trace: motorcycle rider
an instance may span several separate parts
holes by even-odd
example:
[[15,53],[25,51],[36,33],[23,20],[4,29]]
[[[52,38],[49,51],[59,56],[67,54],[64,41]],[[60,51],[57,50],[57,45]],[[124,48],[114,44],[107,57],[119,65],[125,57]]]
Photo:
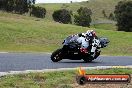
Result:
[[85,33],[81,33],[77,35],[79,36],[78,37],[77,41],[80,45],[81,44],[80,52],[81,51],[82,52],[86,52],[84,53],[88,52],[87,49],[89,45],[89,42],[86,38],[86,37]]
[[98,45],[99,47],[100,41],[98,39],[97,35],[96,37],[96,32],[92,30],[89,30],[85,33],[83,33],[72,35],[73,39],[72,37],[71,41],[76,41],[80,44],[81,44],[80,52],[81,50],[81,52],[85,52],[85,53],[89,51],[89,52],[93,58],[95,55],[95,51],[97,47]]
[[86,33],[86,37],[89,39],[89,43],[91,47],[90,48],[90,52],[92,57],[96,56],[95,55],[95,51],[97,47],[100,47],[100,42],[97,36],[96,37],[96,32],[92,30],[88,30]]

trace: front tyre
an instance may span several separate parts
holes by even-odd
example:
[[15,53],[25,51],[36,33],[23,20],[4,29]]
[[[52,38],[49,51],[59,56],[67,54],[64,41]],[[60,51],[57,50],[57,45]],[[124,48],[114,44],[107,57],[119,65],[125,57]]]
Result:
[[54,62],[58,62],[58,61],[62,60],[61,57],[61,50],[63,49],[57,49],[57,50],[53,52],[51,56],[51,60]]
[[101,51],[97,51],[95,54],[94,59],[95,59],[99,56]]

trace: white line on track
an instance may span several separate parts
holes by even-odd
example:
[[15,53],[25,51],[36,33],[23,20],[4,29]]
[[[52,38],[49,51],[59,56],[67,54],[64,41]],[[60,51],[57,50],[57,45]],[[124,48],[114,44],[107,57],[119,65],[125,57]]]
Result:
[[[36,70],[32,70],[18,71],[14,71],[4,72],[0,72],[0,77],[7,75],[21,74],[31,73],[44,72],[48,72],[61,71],[75,70],[77,70],[77,68],[61,68],[57,69],[50,69]],[[129,66],[103,66],[89,67],[82,67],[82,69],[92,70],[93,69],[103,69],[116,68],[132,68],[132,65],[127,65]]]
[[1,53],[9,53],[7,52],[0,52]]

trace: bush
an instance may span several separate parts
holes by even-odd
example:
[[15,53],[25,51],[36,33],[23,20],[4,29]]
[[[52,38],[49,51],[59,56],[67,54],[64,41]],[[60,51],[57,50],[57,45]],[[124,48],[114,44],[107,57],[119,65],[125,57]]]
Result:
[[115,8],[115,12],[114,10],[115,16],[117,21],[118,31],[121,31],[132,32],[132,1],[120,1],[116,7]]
[[105,18],[107,18],[107,16],[105,10],[102,10],[102,13]]
[[54,11],[54,13],[52,14],[53,20],[54,18],[54,21],[66,24],[71,23],[71,16],[70,11],[69,11],[65,9],[62,9]]
[[109,18],[111,20],[115,20],[115,17],[113,13],[110,13]]
[[31,7],[31,10],[30,15],[32,15],[39,18],[45,18],[46,13],[46,9],[38,6],[36,8],[33,4]]
[[75,24],[81,26],[85,27],[89,27],[90,26],[91,18],[90,16],[84,17],[86,16],[80,15],[75,15],[74,17],[75,19],[74,20]]
[[92,13],[92,11],[86,7],[79,7],[81,8],[77,10],[78,14],[76,15],[74,15],[74,20],[75,24],[80,26],[89,27],[90,25],[91,20],[92,21],[91,17]]

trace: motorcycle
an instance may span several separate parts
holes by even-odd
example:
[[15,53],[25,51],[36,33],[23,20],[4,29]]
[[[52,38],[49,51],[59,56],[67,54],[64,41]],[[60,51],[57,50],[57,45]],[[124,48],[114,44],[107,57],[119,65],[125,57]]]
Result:
[[107,44],[111,41],[108,40],[108,38],[104,38],[102,37],[97,39],[101,42],[100,43],[99,45],[101,46],[97,46],[95,51],[94,56],[91,56],[90,50],[92,46],[93,45],[89,45],[89,48],[88,46],[87,51],[83,50],[79,50],[81,49],[81,44],[79,44],[76,40],[75,42],[76,38],[75,40],[76,37],[75,36],[73,40],[73,36],[70,36],[66,38],[62,44],[63,44],[63,47],[56,50],[51,54],[51,59],[53,62],[57,62],[62,60],[62,59],[77,60],[82,60],[82,59],[86,62],[91,62],[99,56],[101,52],[100,48],[103,48],[109,45]]

